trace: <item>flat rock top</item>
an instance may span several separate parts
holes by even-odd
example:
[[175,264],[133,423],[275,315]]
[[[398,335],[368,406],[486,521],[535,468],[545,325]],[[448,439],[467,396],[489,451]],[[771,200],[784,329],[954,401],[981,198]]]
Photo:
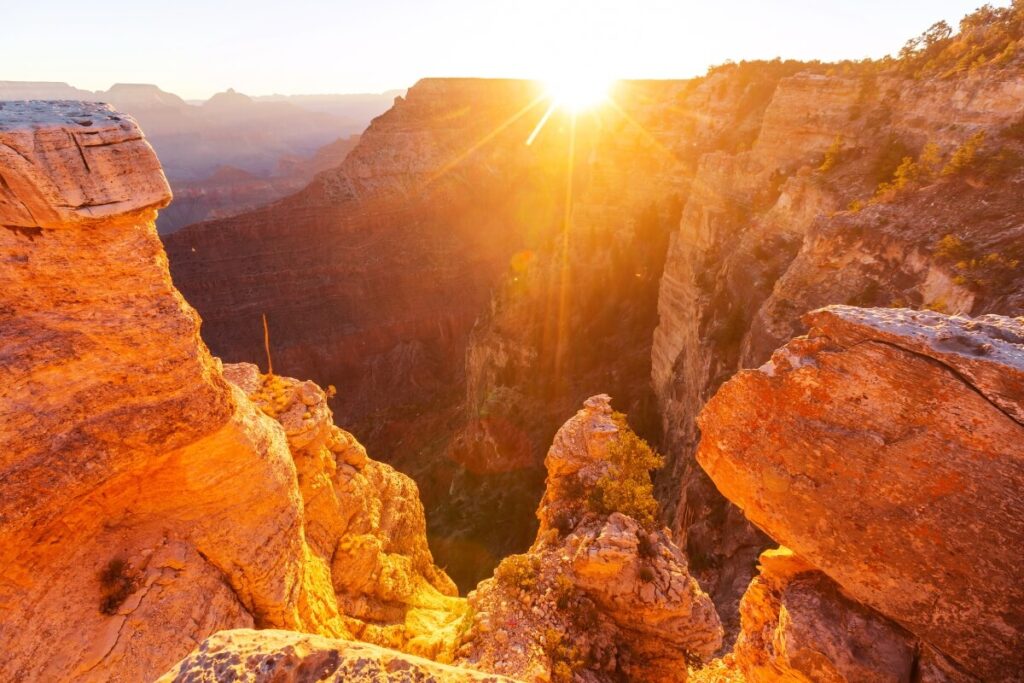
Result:
[[846,346],[868,341],[882,342],[934,360],[950,368],[1018,423],[1024,425],[1024,319],[990,315],[973,318],[946,315],[934,312],[903,309],[863,308],[836,305],[810,312],[803,319],[812,327],[811,336],[827,336]]
[[147,142],[134,119],[118,112],[106,104],[74,101],[19,101],[0,103],[0,207],[0,225],[16,228],[66,228],[92,222],[108,220],[166,206],[171,198],[170,190],[154,151]]
[[129,132],[134,132],[136,137],[141,136],[136,123],[131,117],[117,113],[110,105],[94,102],[60,100],[0,101],[0,134],[17,130],[36,130],[49,127],[86,128],[116,127]]

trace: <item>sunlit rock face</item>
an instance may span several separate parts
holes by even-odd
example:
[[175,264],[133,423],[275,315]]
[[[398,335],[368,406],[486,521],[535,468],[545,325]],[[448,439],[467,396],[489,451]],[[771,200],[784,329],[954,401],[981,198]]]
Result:
[[336,640],[314,635],[275,630],[253,630],[239,629],[218,633],[206,639],[197,649],[158,679],[157,683],[221,683],[228,680],[240,683],[259,683],[270,680],[280,683],[306,683],[310,681],[326,681],[330,683],[377,683],[381,681],[432,681],[458,683],[501,683],[512,679],[453,667],[360,642]]
[[[808,314],[809,335],[792,340],[759,369],[742,371],[725,384],[705,407],[698,421],[703,434],[697,458],[721,492],[739,506],[751,521],[837,584],[846,596],[892,621],[967,673],[983,680],[1011,680],[1022,669],[1024,570],[1016,555],[1024,540],[1024,515],[1017,503],[1024,478],[1024,329],[1022,320],[993,315],[970,318],[901,309],[865,309],[837,306]],[[743,632],[747,634],[750,609],[745,607]],[[748,590],[748,607],[758,600]]]
[[[243,627],[279,627],[345,637],[357,631],[368,638],[426,652],[433,651],[453,608],[451,581],[430,562],[413,484],[369,459],[353,438],[333,426],[323,393],[314,386],[280,378],[272,406],[248,399],[244,390],[229,383],[199,337],[199,318],[173,287],[152,220],[170,197],[158,161],[132,119],[99,105],[50,101],[0,107],[0,285],[0,374],[0,489],[0,603],[5,606],[0,632],[6,651],[0,670],[2,680],[151,680],[215,630]],[[368,585],[349,585],[354,572],[366,570],[376,580]],[[329,554],[366,538],[367,552]]]
[[537,512],[541,528],[528,553],[505,558],[493,578],[482,582],[469,597],[471,611],[456,651],[458,663],[528,681],[686,681],[687,664],[710,658],[722,645],[722,629],[713,604],[689,573],[685,557],[664,529],[617,511],[592,509],[590,502],[608,477],[624,476],[608,454],[626,438],[623,424],[614,418],[607,395],[588,398],[583,408],[560,429],[545,459],[548,475],[544,499]]

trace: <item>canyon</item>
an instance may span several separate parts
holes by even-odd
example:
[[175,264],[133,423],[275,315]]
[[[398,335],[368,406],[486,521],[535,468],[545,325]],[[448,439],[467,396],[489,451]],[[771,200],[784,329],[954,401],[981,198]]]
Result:
[[[539,85],[517,81],[426,78],[369,127],[338,169],[324,173],[300,193],[248,214],[195,225],[165,239],[175,283],[202,315],[206,342],[227,360],[257,362],[264,356],[260,315],[267,314],[276,359],[285,372],[339,387],[332,404],[342,423],[421,485],[433,547],[464,591],[489,574],[501,556],[527,548],[535,532],[530,513],[542,494],[542,455],[562,420],[586,397],[607,391],[669,460],[658,476],[658,494],[668,524],[720,605],[733,614],[766,539],[720,496],[693,457],[700,434],[694,420],[705,402],[738,368],[759,366],[778,345],[802,331],[801,314],[831,303],[928,307],[951,313],[1021,314],[1020,129],[1024,83],[1015,62],[1000,63],[997,45],[990,64],[968,70],[911,72],[911,60],[828,64],[775,61],[722,66],[693,81],[623,81],[611,92],[609,105],[576,117],[557,109],[530,145],[525,144],[545,109]],[[942,47],[946,55],[972,46],[970,35]],[[963,150],[971,151],[971,164],[945,172]]]
[[555,106],[539,83],[496,79],[424,79],[350,144],[325,152],[307,187],[260,208],[159,236],[155,223],[173,195],[157,154],[132,115],[89,101],[0,101],[0,637],[7,646],[2,680],[165,681],[453,680],[610,683],[614,681],[901,681],[923,683],[1018,680],[1024,668],[1024,568],[1015,555],[1024,544],[1024,203],[1024,6],[967,16],[958,34],[936,30],[910,43],[899,59],[832,64],[773,61],[724,65],[695,80],[619,82],[603,107],[577,112]]

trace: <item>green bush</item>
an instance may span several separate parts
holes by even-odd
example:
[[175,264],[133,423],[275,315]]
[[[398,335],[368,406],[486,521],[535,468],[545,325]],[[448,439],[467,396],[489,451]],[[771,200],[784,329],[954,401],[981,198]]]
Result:
[[524,591],[531,591],[536,585],[540,568],[540,562],[538,558],[523,554],[505,557],[495,570],[494,575],[498,582],[511,587],[516,587]]
[[647,443],[630,429],[623,413],[614,413],[613,418],[619,430],[617,437],[609,446],[608,453],[611,467],[598,481],[590,497],[591,508],[596,512],[604,515],[619,512],[633,518],[647,527],[653,526],[659,507],[654,497],[650,472],[659,468],[664,464],[663,458],[654,452]]

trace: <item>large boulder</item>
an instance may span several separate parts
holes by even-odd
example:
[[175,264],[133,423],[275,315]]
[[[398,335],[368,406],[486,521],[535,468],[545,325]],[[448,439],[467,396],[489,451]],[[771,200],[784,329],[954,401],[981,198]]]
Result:
[[810,335],[792,340],[759,369],[743,371],[726,383],[704,409],[699,420],[703,435],[697,458],[724,495],[739,506],[753,523],[835,581],[847,596],[893,620],[968,672],[986,680],[1008,680],[1024,669],[1024,570],[1019,555],[1024,543],[1024,513],[1020,504],[1024,478],[1024,427],[1021,409],[1024,393],[1024,321],[991,315],[970,319],[923,311],[834,306],[807,315]]
[[760,571],[748,588],[740,604],[742,628],[734,652],[735,658],[749,683],[772,683],[780,680],[843,683],[910,683],[914,672],[916,640],[889,620],[844,596],[833,581],[786,549],[763,552],[760,559]]

